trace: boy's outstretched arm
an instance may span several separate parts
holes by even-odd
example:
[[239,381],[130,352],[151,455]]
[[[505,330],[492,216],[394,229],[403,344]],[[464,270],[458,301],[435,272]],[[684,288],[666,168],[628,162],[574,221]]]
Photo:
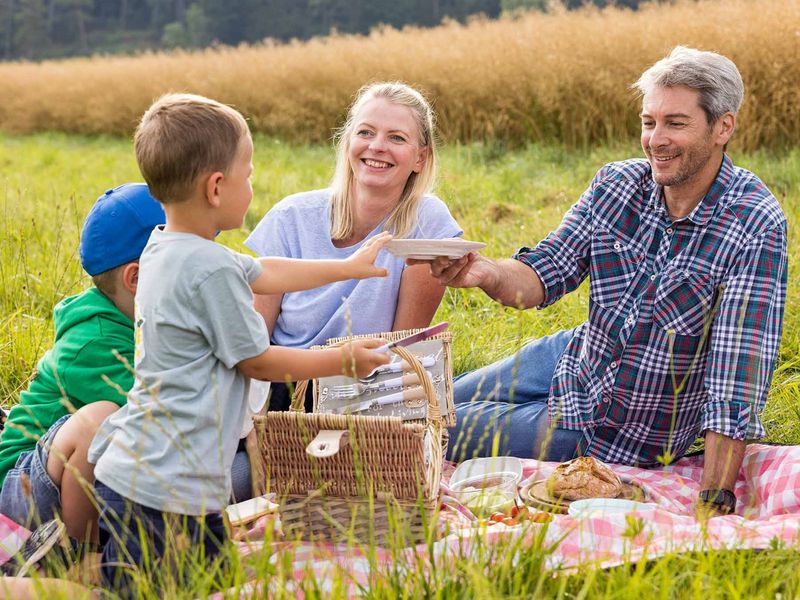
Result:
[[273,381],[295,381],[342,374],[359,377],[363,377],[379,366],[389,362],[390,352],[374,352],[373,349],[382,346],[387,341],[379,339],[363,339],[354,341],[337,347],[321,349],[300,349],[272,346],[260,355],[239,362],[236,367],[246,376],[257,379]]
[[275,294],[310,289],[337,281],[351,279],[362,279],[372,277],[385,277],[388,273],[385,268],[375,267],[374,262],[378,253],[392,238],[389,233],[384,232],[366,241],[350,258],[342,260],[321,260],[293,259],[278,257],[267,257],[259,259],[262,266],[262,274],[250,285],[256,294]]

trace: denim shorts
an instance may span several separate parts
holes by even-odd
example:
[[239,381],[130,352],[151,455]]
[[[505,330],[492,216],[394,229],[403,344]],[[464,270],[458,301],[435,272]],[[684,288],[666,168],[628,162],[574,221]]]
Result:
[[[228,538],[222,513],[210,513],[200,517],[166,513],[137,503],[125,498],[98,480],[95,484],[95,491],[100,508],[99,529],[103,552],[101,560],[101,578],[103,585],[123,598],[137,597],[139,593],[134,572],[139,571],[157,589],[171,579],[192,581],[193,573],[197,569],[215,578],[223,576],[225,571],[217,557]],[[188,546],[181,551],[185,554],[189,547],[194,553],[190,559],[183,561],[178,552],[176,539],[182,536]]]
[[46,468],[50,446],[56,433],[71,415],[67,414],[58,419],[38,441],[34,449],[21,454],[13,468],[8,472],[0,492],[0,512],[19,524],[31,529],[54,518],[55,514],[60,512],[61,504],[60,489],[48,474]]

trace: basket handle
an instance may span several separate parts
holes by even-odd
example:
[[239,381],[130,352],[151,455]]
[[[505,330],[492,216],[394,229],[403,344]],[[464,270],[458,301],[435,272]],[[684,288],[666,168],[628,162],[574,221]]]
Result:
[[441,416],[437,394],[432,382],[425,369],[422,365],[418,357],[399,345],[390,349],[408,363],[417,376],[428,401],[428,405],[426,421],[439,421]]
[[305,412],[305,397],[307,388],[309,384],[309,380],[301,380],[296,383],[289,410],[292,412]]
[[333,456],[339,452],[340,446],[346,444],[348,440],[348,430],[320,430],[313,440],[307,445],[306,450],[307,454],[317,458],[325,458]]

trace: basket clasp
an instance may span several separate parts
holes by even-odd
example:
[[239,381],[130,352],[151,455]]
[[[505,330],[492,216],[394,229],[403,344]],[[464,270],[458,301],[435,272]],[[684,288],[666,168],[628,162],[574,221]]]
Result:
[[319,458],[324,458],[332,456],[338,453],[340,446],[347,443],[348,430],[321,430],[306,448],[307,454]]

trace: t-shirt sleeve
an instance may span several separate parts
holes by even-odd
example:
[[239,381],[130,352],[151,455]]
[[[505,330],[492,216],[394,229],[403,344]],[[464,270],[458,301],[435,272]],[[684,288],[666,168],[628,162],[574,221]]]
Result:
[[70,359],[69,364],[61,365],[58,371],[62,378],[61,384],[67,396],[76,409],[84,405],[101,400],[111,401],[120,406],[126,404],[127,394],[134,382],[133,369],[133,338],[128,341],[118,340],[116,344],[113,337],[109,339],[98,339],[89,341]]
[[236,254],[239,264],[226,265],[217,269],[198,285],[196,301],[198,305],[196,314],[203,315],[202,327],[216,357],[228,368],[234,368],[237,363],[260,354],[267,349],[269,342],[266,326],[262,318],[253,307],[253,295],[248,283],[258,277],[261,271],[260,264],[254,258]]
[[446,204],[437,197],[429,196],[422,199],[417,216],[417,225],[410,237],[421,239],[442,239],[463,236],[463,231],[451,214]]
[[259,256],[269,256],[292,257],[290,248],[285,235],[286,231],[294,227],[294,219],[291,211],[273,208],[266,214],[245,241],[244,245]]

